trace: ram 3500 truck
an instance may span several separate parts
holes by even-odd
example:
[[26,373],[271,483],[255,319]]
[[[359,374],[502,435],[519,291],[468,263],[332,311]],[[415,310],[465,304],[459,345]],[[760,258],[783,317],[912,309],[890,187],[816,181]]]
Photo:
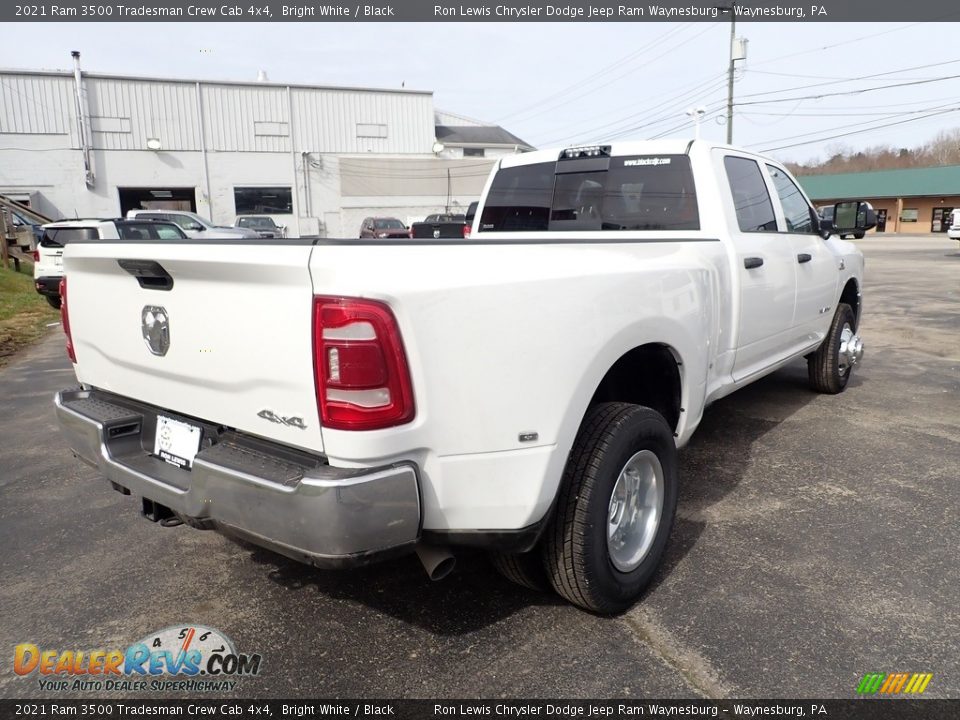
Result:
[[856,247],[830,233],[865,230],[876,218],[862,203],[835,206],[835,228],[821,218],[783,165],[753,153],[700,141],[656,141],[533,152],[501,159],[488,180],[469,240],[277,239],[266,248],[257,241],[71,242],[64,252],[63,328],[80,387],[60,391],[55,401],[61,427],[76,455],[99,468],[117,491],[141,497],[146,517],[220,530],[320,567],[346,567],[416,550],[433,578],[449,572],[458,546],[487,548],[501,573],[525,586],[552,589],[592,612],[618,612],[635,601],[663,556],[677,503],[677,449],[689,440],[708,404],[798,358],[807,358],[812,388],[831,394],[843,390],[863,350],[859,335],[863,257]]

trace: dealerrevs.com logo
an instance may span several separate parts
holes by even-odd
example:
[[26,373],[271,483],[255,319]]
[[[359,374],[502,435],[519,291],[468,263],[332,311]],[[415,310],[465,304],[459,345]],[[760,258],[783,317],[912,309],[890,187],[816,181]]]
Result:
[[14,652],[14,671],[19,676],[36,677],[42,691],[118,691],[131,692],[183,691],[187,692],[232,691],[238,686],[240,678],[258,675],[261,669],[261,655],[238,653],[232,641],[217,629],[194,624],[185,624],[169,627],[147,636],[123,649],[73,650],[41,649],[37,644],[23,643],[16,646]]

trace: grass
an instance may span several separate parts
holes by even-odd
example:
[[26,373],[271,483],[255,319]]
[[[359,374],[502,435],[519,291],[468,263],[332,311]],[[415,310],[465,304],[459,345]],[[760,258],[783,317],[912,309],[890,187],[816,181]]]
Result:
[[21,263],[21,272],[15,273],[12,262],[10,269],[4,269],[0,263],[0,368],[7,364],[14,353],[43,336],[48,330],[48,325],[59,321],[59,312],[50,307],[46,300],[36,292],[33,284],[32,265],[25,262]]

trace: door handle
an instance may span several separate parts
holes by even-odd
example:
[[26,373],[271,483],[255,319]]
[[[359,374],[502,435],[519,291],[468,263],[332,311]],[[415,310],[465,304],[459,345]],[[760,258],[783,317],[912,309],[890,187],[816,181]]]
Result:
[[806,253],[802,253],[797,255],[798,263],[802,264],[808,262],[812,260],[812,256]]
[[763,258],[759,257],[748,257],[744,259],[744,267],[747,269],[752,269],[757,268],[763,265]]

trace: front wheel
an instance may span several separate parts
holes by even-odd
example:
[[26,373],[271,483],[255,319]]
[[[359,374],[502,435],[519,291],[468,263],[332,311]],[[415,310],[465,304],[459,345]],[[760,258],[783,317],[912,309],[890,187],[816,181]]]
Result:
[[862,358],[863,344],[856,332],[856,319],[852,307],[842,302],[838,307],[826,337],[817,351],[808,357],[808,377],[812,388],[820,393],[837,394],[844,390],[854,367]]
[[677,498],[677,452],[672,431],[663,417],[652,409],[627,403],[601,403],[589,409],[564,470],[557,510],[546,533],[543,551],[547,574],[554,589],[567,600],[593,612],[608,614],[621,611],[633,604],[650,582],[664,552],[675,513]]

